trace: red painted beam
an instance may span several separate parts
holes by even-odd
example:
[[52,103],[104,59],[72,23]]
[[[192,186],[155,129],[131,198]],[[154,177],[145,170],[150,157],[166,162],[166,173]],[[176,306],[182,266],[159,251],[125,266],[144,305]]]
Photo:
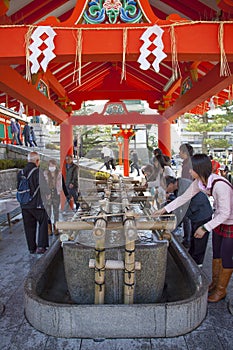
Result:
[[192,19],[193,20],[211,20],[216,17],[216,11],[205,5],[202,2],[194,0],[179,1],[179,0],[173,1],[175,0],[163,0],[163,2],[170,6],[170,7],[174,9],[174,13],[176,13],[176,11],[180,12],[188,18]]
[[89,115],[72,116],[69,122],[73,125],[102,125],[127,124],[133,124],[131,125],[140,124],[155,124],[160,123],[163,119],[160,114],[148,115],[144,114],[140,114],[136,112],[131,112],[127,114],[117,114],[107,115],[96,113]]
[[63,5],[66,1],[67,0],[55,0],[57,1],[46,0],[40,1],[42,0],[33,0],[33,1],[19,10],[14,14],[10,17],[12,21],[12,23],[17,24],[32,24],[36,22],[43,17],[57,8]]
[[32,108],[38,111],[42,114],[46,115],[55,121],[60,123],[67,119],[70,116],[57,106],[54,102],[50,100],[38,91],[34,86],[30,84],[19,74],[15,70],[10,67],[0,65],[0,90],[1,90]]
[[65,97],[67,94],[64,88],[59,82],[50,70],[47,70],[45,74],[44,75],[47,79],[49,81],[49,85],[52,90],[60,97]]
[[[218,34],[219,24],[215,22],[210,23],[201,23],[189,24],[175,27],[175,32],[177,39],[177,52],[179,61],[220,61],[220,55],[218,41]],[[86,25],[87,30],[82,31],[83,41],[82,62],[122,61],[122,42],[123,28],[128,27],[125,25],[112,26],[107,31],[105,25],[102,31],[100,25],[98,30],[92,28],[94,27]],[[10,64],[25,63],[25,36],[29,27],[0,27],[0,64]],[[57,34],[54,39],[55,43],[55,50],[56,58],[54,58],[53,63],[58,62],[69,62],[75,60],[76,52],[76,48],[75,29],[60,28],[55,30]],[[139,50],[142,44],[140,38],[146,28],[142,23],[140,26],[135,25],[135,29],[128,29],[128,37],[126,61],[137,61],[139,54]],[[224,23],[224,47],[228,61],[233,61],[233,42],[232,38],[233,32],[233,23]],[[166,60],[171,61],[171,50],[170,27],[164,27],[164,33],[163,38],[164,46],[164,50],[167,55]],[[81,27],[77,25],[77,29]]]
[[151,109],[156,107],[152,104],[158,99],[158,95],[156,95],[154,91],[141,91],[135,90],[127,91],[121,90],[123,91],[106,91],[95,90],[93,91],[81,91],[77,93],[74,90],[74,93],[69,93],[69,98],[75,102],[81,100],[81,101],[92,100],[107,100],[114,101],[139,99],[148,101],[150,104]]
[[220,77],[220,65],[218,64],[205,76],[199,81],[194,84],[193,88],[176,100],[176,102],[162,114],[163,117],[171,121],[177,118],[182,114],[194,108],[198,105],[204,101],[217,94],[230,85],[233,84],[233,62],[229,63],[232,74],[226,77]]

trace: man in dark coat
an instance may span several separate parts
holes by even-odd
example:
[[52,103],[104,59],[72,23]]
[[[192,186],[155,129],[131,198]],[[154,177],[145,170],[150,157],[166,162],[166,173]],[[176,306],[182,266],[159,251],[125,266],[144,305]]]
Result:
[[66,199],[70,200],[72,197],[74,200],[74,202],[76,206],[76,210],[78,210],[79,206],[78,197],[78,167],[73,161],[73,156],[71,155],[67,155],[66,158],[66,172],[65,183],[68,194],[68,198]]
[[20,138],[21,134],[21,127],[18,119],[15,119],[15,124],[18,130],[17,138],[18,140],[18,144],[21,145],[22,145],[22,142]]
[[31,147],[32,145],[30,141],[30,128],[28,124],[28,122],[26,122],[26,123],[23,130],[22,134],[24,138],[24,142],[26,147],[28,146],[28,143]]
[[131,172],[132,174],[135,168],[137,171],[137,175],[140,176],[139,166],[138,163],[139,161],[137,153],[135,149],[133,150],[131,150],[130,155],[131,165],[130,163],[131,170]]
[[[29,251],[32,254],[36,253],[39,254],[43,254],[46,250],[49,245],[48,240],[48,218],[43,202],[42,197],[49,194],[49,190],[42,172],[39,171],[40,157],[37,152],[30,152],[28,155],[28,163],[23,170],[23,173],[26,177],[35,167],[36,169],[29,178],[29,184],[30,192],[31,196],[35,195],[34,196],[31,201],[26,204],[21,204],[22,214],[26,238]],[[39,224],[38,241],[38,245],[36,242],[37,224]],[[18,174],[18,188],[20,180],[22,174],[21,171]]]

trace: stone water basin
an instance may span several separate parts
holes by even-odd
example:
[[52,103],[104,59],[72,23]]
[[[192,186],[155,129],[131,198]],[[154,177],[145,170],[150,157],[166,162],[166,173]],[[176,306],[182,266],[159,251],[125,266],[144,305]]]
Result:
[[[45,333],[56,337],[79,338],[136,338],[171,337],[186,334],[199,326],[204,319],[207,311],[208,282],[205,276],[186,252],[174,236],[167,249],[167,241],[162,241],[149,245],[145,244],[137,248],[135,259],[142,262],[142,270],[136,272],[135,298],[133,305],[124,305],[122,295],[122,280],[121,273],[106,272],[106,296],[104,305],[93,305],[94,287],[94,270],[87,268],[88,259],[93,257],[93,249],[69,243],[62,248],[58,239],[53,245],[36,263],[27,277],[24,290],[25,300],[25,315],[30,324],[38,330]],[[111,258],[122,258],[123,251],[120,247],[110,252]],[[66,260],[69,256],[69,266]]]

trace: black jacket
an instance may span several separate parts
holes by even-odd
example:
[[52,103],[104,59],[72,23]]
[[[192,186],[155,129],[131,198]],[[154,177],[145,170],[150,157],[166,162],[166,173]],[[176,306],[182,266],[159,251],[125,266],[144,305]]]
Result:
[[[204,192],[199,192],[190,200],[191,201],[184,204],[184,205],[174,211],[175,215],[176,213],[178,223],[182,221],[182,219],[184,216],[189,218],[192,222],[200,222],[205,220],[211,217],[213,212],[209,199],[206,194],[202,193]],[[178,189],[174,195],[179,196],[183,194],[190,185],[191,185],[192,181],[187,179],[182,178],[178,178]]]
[[[39,208],[44,208],[44,204],[42,204],[46,202],[46,197],[50,192],[42,171],[38,167],[37,170],[33,172],[29,179],[30,194],[33,195],[39,185],[39,191],[37,192],[35,196],[29,203],[25,204],[21,204],[21,207],[26,209]],[[37,165],[33,164],[35,163],[29,162],[23,170],[24,176],[28,176],[29,172]],[[17,188],[18,188],[21,176],[21,170],[20,170],[17,176]]]

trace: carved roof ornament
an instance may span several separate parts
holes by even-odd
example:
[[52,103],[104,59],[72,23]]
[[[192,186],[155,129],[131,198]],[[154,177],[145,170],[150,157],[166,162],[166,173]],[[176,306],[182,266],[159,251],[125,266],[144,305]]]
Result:
[[83,23],[92,24],[98,24],[102,23],[105,24],[128,23],[137,23],[144,22],[143,13],[140,7],[140,3],[136,1],[130,0],[123,1],[117,0],[90,0],[87,4],[86,8],[83,14]]
[[69,19],[61,23],[58,22],[57,18],[53,17],[48,18],[39,24],[55,25],[58,26],[73,26],[83,24],[97,25],[102,24],[100,25],[125,24],[153,24],[159,20],[155,15],[152,10],[150,4],[148,0],[82,0],[78,0],[75,7],[74,11]]

